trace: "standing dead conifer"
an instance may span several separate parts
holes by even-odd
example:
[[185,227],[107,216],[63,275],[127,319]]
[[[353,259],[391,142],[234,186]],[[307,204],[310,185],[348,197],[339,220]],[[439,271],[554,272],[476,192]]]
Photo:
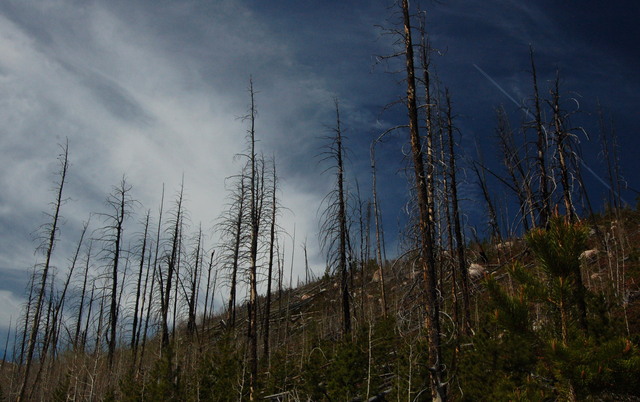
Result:
[[496,110],[497,122],[497,126],[496,130],[504,164],[511,182],[510,188],[515,192],[519,202],[521,217],[525,232],[536,226],[535,213],[538,209],[531,185],[531,173],[529,168],[525,169],[527,158],[522,158],[516,147],[514,139],[514,134],[509,122],[508,116],[504,108],[501,107]]
[[132,199],[130,194],[132,186],[127,183],[123,175],[119,185],[113,188],[113,192],[107,197],[106,205],[112,211],[101,214],[105,221],[105,226],[100,229],[100,239],[104,244],[103,254],[109,264],[111,288],[110,295],[109,323],[110,325],[108,341],[108,364],[111,369],[115,353],[117,338],[117,326],[119,307],[118,285],[120,265],[123,253],[122,245],[125,219],[132,213],[131,209],[135,201]]
[[343,140],[338,99],[334,100],[336,115],[336,125],[333,130],[334,135],[328,138],[330,142],[327,146],[327,150],[323,154],[323,161],[332,161],[328,169],[336,171],[336,188],[327,195],[324,200],[326,206],[322,212],[321,237],[321,246],[327,254],[328,262],[328,267],[334,267],[340,276],[343,334],[348,334],[351,330],[350,296],[349,289],[349,279],[347,261],[348,226],[347,221],[343,147]]
[[[151,317],[154,304],[154,290],[157,276],[160,277],[159,272],[159,259],[161,235],[163,211],[164,211],[164,198],[165,194],[164,183],[162,189],[158,220],[156,234],[153,264],[151,275],[151,282],[149,286],[148,299],[148,305],[145,318],[144,327],[142,331],[142,337],[140,355],[140,363],[143,360],[147,342],[147,337],[149,324]],[[162,282],[158,280],[161,296],[161,305],[160,309],[162,313],[163,305],[164,301],[162,297]]]
[[[209,299],[211,288],[211,275],[213,268],[214,262],[215,250],[211,250],[210,260],[208,266],[207,275],[204,306],[204,309],[201,326],[204,328],[206,321],[208,318],[209,311],[208,307],[209,303]],[[213,301],[215,294],[215,284],[213,291],[211,295],[211,300]],[[214,281],[215,282],[217,278],[217,269],[216,271]]]
[[188,290],[189,294],[187,295],[188,311],[187,331],[191,336],[196,330],[196,326],[197,304],[201,272],[202,258],[203,246],[202,231],[201,224],[197,233],[196,247],[193,257],[193,266],[189,273],[189,283],[190,289]]
[[551,93],[550,105],[552,109],[553,119],[553,131],[556,148],[556,156],[560,171],[560,182],[562,186],[565,212],[570,221],[573,222],[577,219],[572,199],[572,189],[570,169],[570,144],[571,134],[565,124],[566,120],[560,105],[559,72],[557,72],[555,81]]
[[[47,242],[42,246],[45,250],[45,261],[43,265],[40,280],[37,286],[33,318],[30,333],[28,340],[25,370],[18,398],[18,402],[25,399],[25,393],[28,387],[29,376],[39,330],[46,290],[47,283],[49,279],[49,273],[51,266],[51,259],[57,238],[61,207],[64,201],[62,197],[68,169],[68,140],[61,148],[61,153],[58,158],[60,165],[59,175],[60,179],[56,189],[56,198],[53,204],[53,214],[49,215],[51,218],[51,223],[44,226]],[[32,286],[37,284],[33,281]]]
[[258,253],[258,239],[260,232],[261,216],[264,194],[264,169],[264,161],[258,161],[255,148],[256,138],[255,124],[257,115],[257,110],[255,100],[255,91],[251,77],[249,83],[250,105],[249,114],[244,118],[249,121],[250,126],[247,132],[247,137],[249,144],[248,162],[249,166],[249,204],[250,243],[249,254],[249,301],[247,305],[248,310],[249,370],[249,399],[254,401],[257,397],[258,364],[257,313],[258,308],[257,279]]
[[534,125],[537,137],[536,144],[537,152],[536,159],[538,167],[539,190],[540,198],[539,223],[541,227],[546,227],[548,221],[551,216],[551,202],[549,190],[546,156],[548,145],[548,140],[544,125],[542,118],[541,103],[539,95],[537,76],[534,58],[533,48],[530,48],[530,58],[531,62],[533,86],[534,106]]
[[372,176],[372,186],[373,208],[376,239],[376,258],[380,275],[380,283],[383,307],[383,317],[386,318],[387,314],[387,306],[383,265],[384,265],[382,245],[383,232],[381,226],[380,212],[377,193],[376,167],[375,162],[375,148],[377,141],[371,143],[370,153]]
[[147,247],[148,234],[150,215],[150,211],[148,210],[145,216],[144,231],[140,253],[140,258],[138,274],[136,285],[136,293],[132,329],[131,348],[133,352],[134,360],[134,367],[135,365],[135,361],[137,354],[137,347],[139,342],[138,333],[139,333],[138,328],[139,314],[143,273],[144,269],[145,255]]
[[428,189],[423,158],[423,153],[419,131],[416,92],[416,83],[411,25],[408,0],[402,0],[401,4],[404,30],[403,34],[406,65],[407,96],[406,100],[409,122],[409,131],[419,213],[420,257],[422,261],[424,282],[426,287],[426,305],[427,319],[425,325],[427,330],[429,345],[429,367],[431,395],[433,399],[442,401],[446,400],[446,390],[443,380],[443,365],[440,336],[440,303],[438,299],[436,270],[433,246],[434,242],[432,237],[433,225],[429,211]]
[[[166,281],[164,284],[164,289],[161,289],[161,296],[162,307],[161,311],[162,327],[162,334],[161,343],[163,349],[167,349],[169,345],[169,333],[168,318],[172,287],[174,281],[178,280],[173,276],[176,275],[181,244],[181,233],[183,206],[183,198],[184,182],[182,182],[172,218],[171,241],[171,249],[167,259],[167,268]],[[161,282],[161,288],[163,284]]]
[[83,277],[83,283],[81,289],[80,302],[79,300],[76,325],[74,338],[73,343],[73,349],[82,352],[85,350],[79,350],[79,343],[82,325],[82,320],[84,308],[90,264],[91,257],[91,253],[93,242],[90,240],[87,250],[85,263]]
[[[272,163],[272,181],[270,210],[269,235],[268,272],[267,270],[267,285],[264,316],[264,357],[269,365],[270,359],[270,345],[269,341],[270,331],[270,323],[272,296],[272,291],[273,271],[276,235],[276,219],[278,211],[277,204],[277,183],[276,164],[274,159]],[[306,247],[305,249],[305,257],[306,255]]]
[[448,90],[446,90],[446,126],[448,138],[449,153],[448,151],[449,173],[451,184],[451,204],[453,217],[454,233],[456,242],[456,246],[458,269],[461,279],[462,288],[464,321],[463,330],[466,334],[471,334],[471,315],[469,280],[469,275],[465,255],[465,246],[462,234],[462,229],[457,188],[456,154],[455,149],[453,117],[450,96]]
[[217,226],[221,234],[221,242],[219,246],[221,250],[221,257],[223,262],[223,266],[230,271],[229,297],[228,302],[227,317],[227,321],[229,328],[234,328],[236,319],[236,301],[237,293],[238,273],[241,256],[241,248],[246,236],[244,227],[247,199],[247,185],[245,181],[245,174],[244,169],[239,176],[235,177],[236,181],[234,185],[236,188],[232,190],[231,199],[229,203],[229,207],[219,219]]

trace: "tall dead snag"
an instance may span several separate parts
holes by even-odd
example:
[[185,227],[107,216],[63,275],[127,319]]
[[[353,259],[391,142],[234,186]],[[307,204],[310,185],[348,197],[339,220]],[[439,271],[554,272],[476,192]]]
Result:
[[145,216],[144,231],[140,253],[140,258],[138,274],[136,286],[136,293],[132,329],[131,348],[133,352],[134,360],[133,366],[135,366],[135,362],[137,355],[137,349],[139,341],[138,334],[138,327],[140,304],[141,297],[143,270],[144,272],[145,255],[147,247],[148,232],[150,216],[150,211],[148,210]]
[[[54,307],[53,318],[54,328],[54,332],[59,331],[63,326],[62,320],[64,316],[63,311],[67,293],[80,253],[86,232],[89,225],[89,219],[83,225],[80,238],[77,245],[66,279],[64,283],[63,288]],[[54,337],[50,340],[54,358],[57,351],[57,337]],[[47,348],[46,343],[43,347]]]
[[[446,228],[446,246],[444,230],[440,236],[440,240],[448,252],[448,254],[442,253],[440,257],[440,271],[442,272],[447,265],[450,267],[452,306],[452,320],[458,328],[464,328],[464,324],[460,315],[460,304],[458,290],[458,282],[459,270],[455,262],[454,250],[456,250],[454,243],[454,236],[451,200],[452,199],[451,182],[449,178],[449,166],[447,163],[448,159],[446,154],[449,150],[445,145],[445,131],[447,131],[444,122],[440,108],[437,109],[437,119],[439,147],[442,186],[442,203],[444,211],[441,211],[441,218]],[[457,359],[457,349],[454,349],[451,367],[454,373]],[[444,283],[442,283],[442,291],[444,294]],[[441,273],[441,282],[445,279]],[[464,329],[460,331],[464,333]]]
[[36,265],[31,273],[27,287],[29,290],[29,294],[24,309],[23,326],[18,361],[20,366],[25,365],[25,356],[29,333],[30,335],[30,324],[32,320],[32,312],[36,290],[35,287],[38,271],[37,273],[38,266]]
[[327,146],[327,150],[323,154],[323,161],[332,161],[328,169],[336,171],[336,188],[327,195],[324,200],[326,206],[322,212],[321,237],[321,246],[327,254],[328,267],[332,267],[340,274],[343,334],[348,334],[351,330],[350,298],[349,291],[349,279],[347,261],[347,244],[348,238],[347,227],[346,202],[342,134],[339,106],[337,99],[335,101],[336,115],[336,125],[334,129],[334,135],[328,138],[330,142]]
[[239,266],[241,255],[241,248],[244,237],[244,217],[246,206],[246,185],[243,171],[237,178],[236,188],[233,190],[228,209],[221,218],[218,224],[221,234],[221,242],[220,246],[224,265],[230,272],[230,285],[227,315],[227,321],[230,328],[235,327],[236,311],[236,298]]
[[507,114],[503,107],[496,109],[497,124],[496,132],[497,134],[504,165],[511,181],[511,187],[516,194],[519,202],[522,222],[524,230],[527,231],[531,228],[536,227],[535,213],[538,209],[531,185],[531,177],[530,170],[525,168],[526,158],[521,158],[515,144],[513,131],[511,128]]
[[551,98],[550,105],[552,109],[553,117],[553,132],[556,145],[556,156],[560,171],[560,181],[563,191],[563,199],[565,208],[565,212],[570,222],[574,222],[577,218],[572,199],[572,188],[570,174],[570,158],[571,160],[570,145],[571,135],[565,125],[565,117],[560,107],[559,78],[559,71],[556,76],[554,87],[551,91]]
[[[427,194],[427,202],[429,214],[429,218],[431,222],[436,222],[435,211],[435,167],[434,160],[435,156],[434,143],[434,116],[433,109],[436,103],[431,91],[431,73],[430,69],[431,59],[431,47],[425,31],[426,21],[426,13],[421,13],[419,20],[419,28],[421,41],[419,58],[422,69],[422,83],[424,87],[424,104],[426,136],[426,170]],[[436,239],[436,228],[434,223],[431,228],[431,238]]]
[[[275,160],[273,160],[272,173],[272,181],[270,210],[271,214],[270,218],[269,239],[268,269],[267,276],[267,286],[264,315],[264,327],[263,331],[264,335],[264,356],[268,363],[270,362],[269,347],[269,337],[272,294],[272,288],[273,270],[276,234],[277,201],[277,184],[276,165]],[[306,255],[306,247],[305,249],[305,257]]]
[[346,207],[344,184],[344,166],[343,161],[342,138],[340,123],[339,107],[336,100],[336,153],[338,172],[338,209],[339,231],[339,252],[341,279],[342,299],[344,330],[345,334],[349,333],[351,328],[349,291],[347,277],[346,245],[347,241],[347,230]]
[[472,163],[471,168],[476,175],[481,190],[486,203],[489,221],[489,226],[491,230],[491,238],[498,241],[501,241],[501,234],[500,227],[494,201],[491,196],[485,173],[486,170],[482,154],[480,148],[476,142],[477,161]]
[[433,399],[443,401],[447,399],[446,391],[443,381],[443,363],[441,351],[439,314],[440,316],[440,303],[438,299],[436,270],[433,246],[434,242],[432,236],[433,224],[429,213],[428,190],[423,160],[423,153],[419,131],[416,95],[416,83],[414,63],[414,56],[408,0],[402,0],[401,4],[403,17],[404,33],[404,39],[407,79],[407,106],[409,122],[409,130],[419,212],[420,257],[423,269],[423,275],[426,288],[426,304],[427,318],[425,323],[427,330],[429,345],[429,366],[431,395]]
[[539,220],[540,226],[545,227],[551,215],[551,202],[549,189],[546,156],[548,145],[548,139],[542,119],[541,104],[539,95],[536,70],[535,66],[533,49],[530,47],[530,54],[534,95],[534,125],[537,137],[536,145],[537,151],[536,160],[538,167],[539,188],[540,200]]
[[28,340],[25,370],[18,398],[18,402],[25,399],[25,393],[28,387],[29,376],[40,325],[40,321],[42,317],[42,310],[45,298],[46,288],[49,277],[51,265],[51,258],[56,243],[60,216],[60,210],[64,201],[62,197],[68,169],[68,140],[61,148],[61,154],[57,157],[60,164],[59,175],[60,179],[56,189],[56,198],[53,204],[53,213],[49,215],[51,222],[43,227],[46,241],[41,247],[45,250],[45,261],[43,265],[39,283],[32,282],[32,286],[37,286],[33,318],[31,325],[30,334]]
[[[4,348],[3,356],[1,361],[0,362],[0,371],[4,372],[4,370],[6,362],[8,350],[9,339],[11,335],[12,323],[13,316],[10,316],[10,320],[7,332]],[[16,328],[16,333],[17,331],[17,326]]]
[[80,302],[79,300],[77,318],[75,330],[75,334],[73,340],[73,349],[82,353],[84,352],[84,345],[82,345],[82,349],[79,349],[80,343],[79,343],[82,325],[82,320],[87,286],[88,276],[90,266],[91,252],[93,243],[91,240],[87,248],[87,250],[83,278],[83,283],[81,289]]
[[[139,361],[142,362],[144,356],[146,345],[149,323],[151,318],[152,308],[154,305],[154,290],[156,281],[156,277],[160,278],[159,272],[160,272],[159,264],[160,240],[162,227],[164,206],[165,189],[163,184],[162,189],[157,228],[156,233],[155,245],[153,262],[153,266],[151,274],[151,282],[149,286],[148,299],[148,306],[146,312],[144,326],[142,332],[140,357]],[[164,303],[162,281],[158,280],[161,296],[161,312],[163,311]],[[145,291],[146,289],[146,282],[145,284]]]
[[261,180],[255,147],[255,124],[257,113],[255,101],[255,93],[252,79],[250,79],[249,93],[250,95],[250,108],[249,113],[246,117],[250,124],[247,137],[249,142],[249,162],[250,168],[249,172],[250,232],[249,266],[249,290],[248,315],[249,361],[250,366],[249,387],[249,394],[250,400],[256,400],[257,394],[258,360],[257,347],[258,340],[257,337],[257,312],[258,308],[257,281],[258,247],[258,241],[260,226],[262,202],[263,194],[259,194],[263,180]]
[[187,296],[188,308],[187,332],[191,335],[196,332],[196,324],[197,304],[199,287],[202,256],[202,229],[200,225],[197,236],[196,247],[193,257],[194,260],[192,268],[190,272],[189,283],[190,288]]
[[454,146],[455,143],[453,134],[454,130],[450,95],[447,89],[446,94],[446,112],[449,153],[449,174],[451,182],[451,203],[453,218],[454,233],[456,242],[458,269],[461,278],[463,302],[463,310],[464,318],[463,331],[467,334],[471,334],[471,326],[469,278],[468,269],[465,256],[465,246],[462,234],[462,229],[457,188],[457,183],[456,160]]
[[[604,159],[607,171],[607,178],[609,183],[608,188],[608,202],[611,209],[612,207],[617,217],[623,203],[621,196],[621,188],[620,183],[623,182],[620,171],[620,163],[618,155],[618,147],[616,131],[614,125],[613,117],[609,116],[609,123],[605,119],[605,113],[602,106],[598,102],[599,133],[599,137],[601,148],[601,153]],[[588,199],[585,188],[583,190],[584,196]]]
[[[183,208],[183,197],[184,183],[182,183],[180,189],[175,208],[171,219],[173,227],[171,231],[171,249],[167,259],[167,267],[166,282],[161,290],[161,309],[162,331],[161,344],[163,349],[167,349],[169,345],[169,333],[168,318],[172,287],[174,279],[178,265],[179,253],[181,245],[181,232]],[[161,289],[163,284],[161,282]]]
[[[202,322],[201,326],[204,327],[207,319],[208,319],[208,315],[209,311],[208,309],[210,292],[211,290],[211,274],[213,269],[214,261],[215,250],[211,250],[210,260],[208,266],[206,285],[204,306],[204,310],[202,318]],[[214,284],[213,294],[211,294],[211,300],[213,301],[215,294],[215,286]],[[216,276],[217,278],[217,269],[216,271]],[[215,283],[216,278],[213,279]]]
[[378,266],[380,274],[380,287],[382,299],[383,313],[383,317],[387,318],[387,305],[385,287],[383,263],[382,240],[383,234],[381,228],[381,224],[380,213],[377,194],[376,181],[375,152],[375,147],[378,141],[374,141],[371,145],[370,153],[372,176],[372,187],[373,207],[376,237],[376,254]]
[[131,209],[134,202],[130,194],[132,186],[127,183],[125,177],[123,176],[119,185],[113,188],[113,192],[107,198],[106,205],[111,211],[107,213],[101,214],[105,221],[105,225],[101,230],[100,240],[104,243],[104,258],[108,261],[109,265],[111,286],[110,299],[109,322],[110,324],[108,342],[108,361],[109,367],[112,367],[116,347],[117,337],[117,324],[119,307],[118,286],[119,272],[120,264],[123,252],[122,247],[122,243],[125,219],[131,214]]
[[176,329],[177,327],[179,308],[181,306],[179,303],[179,293],[180,289],[184,290],[183,271],[181,273],[183,253],[183,242],[184,230],[183,226],[184,220],[184,208],[182,208],[178,232],[178,238],[176,251],[176,257],[174,265],[174,281],[175,285],[173,289],[173,297],[171,335],[171,342],[174,343],[177,333]]

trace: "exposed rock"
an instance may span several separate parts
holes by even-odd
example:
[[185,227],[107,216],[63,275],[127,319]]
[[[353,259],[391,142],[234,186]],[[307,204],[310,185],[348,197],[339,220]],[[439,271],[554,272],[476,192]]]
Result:
[[591,250],[586,250],[581,253],[580,255],[580,259],[583,260],[588,261],[592,260],[598,255],[599,251],[600,250],[594,249],[589,249]]
[[486,271],[485,267],[477,263],[471,263],[468,270],[469,278],[472,280],[477,280],[483,277],[486,272]]

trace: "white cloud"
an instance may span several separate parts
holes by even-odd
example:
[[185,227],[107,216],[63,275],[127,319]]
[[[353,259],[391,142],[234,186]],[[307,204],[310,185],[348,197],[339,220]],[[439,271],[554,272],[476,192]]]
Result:
[[[0,328],[4,329],[4,330],[8,329],[10,321],[14,327],[15,325],[20,313],[21,305],[22,301],[14,296],[10,291],[0,290],[0,304],[2,307],[0,310]],[[4,332],[1,337],[4,338]]]
[[[316,171],[315,152],[316,138],[324,133],[325,114],[321,105],[330,106],[331,93],[320,78],[296,70],[296,55],[272,38],[268,29],[247,9],[231,1],[212,7],[206,19],[184,4],[139,15],[135,25],[125,9],[111,8],[100,1],[78,9],[71,0],[46,6],[36,2],[31,9],[16,3],[22,14],[17,23],[0,14],[0,125],[5,131],[0,139],[0,154],[4,167],[0,174],[0,183],[5,190],[0,199],[0,216],[13,216],[1,249],[3,270],[28,270],[32,260],[18,259],[6,249],[10,243],[21,244],[15,249],[26,250],[34,246],[25,241],[25,234],[48,220],[41,213],[54,198],[57,145],[69,139],[71,164],[65,193],[70,199],[61,210],[67,221],[62,231],[63,240],[56,249],[56,262],[63,268],[81,224],[93,212],[105,212],[104,199],[124,173],[133,188],[132,195],[155,214],[159,205],[162,183],[166,184],[165,206],[172,201],[184,173],[187,204],[194,229],[201,220],[206,231],[223,209],[226,196],[224,178],[239,172],[240,165],[232,157],[243,150],[247,125],[236,118],[246,113],[248,102],[248,75],[253,72],[260,114],[257,121],[259,145],[267,156],[273,153],[284,162],[281,171],[283,204],[294,212],[283,214],[282,227],[308,236],[311,257],[319,260],[316,242],[316,210],[324,186],[316,185],[324,180],[314,172],[312,180],[303,175]],[[167,30],[173,18],[180,21],[181,15],[195,24],[182,32]],[[296,251],[296,270],[303,270],[302,252]],[[26,20],[40,21],[37,32]],[[133,220],[127,229],[135,231]],[[15,297],[3,290],[5,297]]]

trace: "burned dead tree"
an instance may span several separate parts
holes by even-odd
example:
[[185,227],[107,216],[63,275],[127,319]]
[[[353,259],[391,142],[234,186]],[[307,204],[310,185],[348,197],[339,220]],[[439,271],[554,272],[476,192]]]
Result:
[[351,331],[351,322],[349,280],[347,260],[348,234],[344,163],[343,138],[341,124],[339,104],[336,98],[335,102],[336,118],[336,124],[333,130],[333,135],[327,138],[329,142],[323,155],[322,160],[329,164],[327,171],[335,171],[335,187],[324,199],[325,206],[321,216],[321,244],[323,249],[327,254],[328,267],[332,267],[340,276],[340,280],[342,315],[342,328],[345,335]]
[[423,152],[419,130],[415,72],[411,22],[408,0],[402,0],[401,4],[404,30],[403,35],[406,66],[407,95],[406,100],[409,124],[409,133],[417,199],[419,214],[420,257],[421,261],[424,281],[426,288],[426,305],[427,319],[425,325],[427,329],[429,348],[429,366],[431,394],[434,400],[446,400],[446,390],[443,379],[443,365],[440,336],[440,302],[438,298],[436,270],[435,263],[432,214],[430,214],[429,205],[427,176],[423,159]]

